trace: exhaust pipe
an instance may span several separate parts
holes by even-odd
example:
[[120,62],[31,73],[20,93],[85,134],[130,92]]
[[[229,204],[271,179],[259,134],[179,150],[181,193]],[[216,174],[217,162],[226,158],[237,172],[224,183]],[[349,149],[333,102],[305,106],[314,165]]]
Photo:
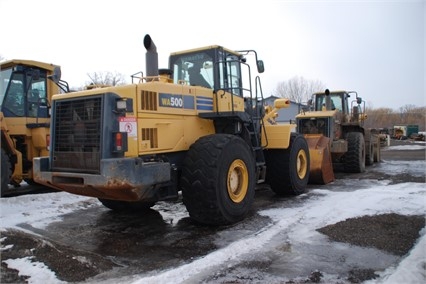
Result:
[[146,76],[150,77],[151,76],[158,76],[158,56],[156,47],[149,34],[146,34],[144,38],[144,46],[147,50],[146,55]]
[[326,89],[325,92],[326,97],[325,98],[326,110],[328,111],[332,109],[331,99],[330,97],[330,93],[329,89]]

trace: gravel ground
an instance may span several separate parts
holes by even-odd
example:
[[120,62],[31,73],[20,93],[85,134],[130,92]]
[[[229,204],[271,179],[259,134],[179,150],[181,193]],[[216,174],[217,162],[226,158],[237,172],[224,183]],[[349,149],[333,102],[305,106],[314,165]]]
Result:
[[[391,213],[393,214],[387,214],[361,217],[348,219],[344,221],[318,229],[317,231],[328,236],[331,241],[342,242],[364,247],[373,247],[397,255],[402,256],[408,253],[416,242],[419,237],[419,231],[425,227],[425,216],[405,216]],[[351,271],[348,280],[352,283],[358,283],[378,277],[372,269],[357,269]],[[322,277],[316,274],[315,280]],[[311,281],[317,283],[320,281]]]
[[335,241],[348,243],[359,246],[366,247],[372,247],[389,252],[393,254],[402,256],[407,254],[419,237],[419,231],[425,227],[425,216],[404,216],[392,213],[382,215],[366,216],[350,219],[318,229],[318,231],[328,236],[331,240]]

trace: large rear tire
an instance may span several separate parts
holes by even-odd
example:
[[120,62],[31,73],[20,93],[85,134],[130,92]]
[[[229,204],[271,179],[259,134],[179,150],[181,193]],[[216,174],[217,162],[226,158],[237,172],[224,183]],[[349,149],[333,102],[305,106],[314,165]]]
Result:
[[343,156],[344,164],[344,171],[351,173],[360,173],[365,172],[365,161],[366,157],[365,148],[365,143],[363,134],[359,132],[349,132],[347,135],[348,149],[347,153]]
[[301,134],[292,133],[290,140],[290,145],[288,149],[270,149],[264,151],[267,166],[266,177],[266,183],[268,183],[273,191],[278,195],[298,195],[304,193],[306,190],[309,179],[310,166],[309,149],[305,138]]
[[8,187],[12,173],[12,169],[9,157],[6,153],[4,149],[1,149],[1,183],[0,196],[3,197],[4,193],[7,191]]
[[180,184],[182,191],[183,201],[188,211],[191,218],[197,222],[209,225],[225,225],[235,223],[241,220],[247,215],[253,204],[255,191],[255,161],[251,150],[247,143],[238,136],[225,134],[213,134],[199,139],[191,146],[184,160]]

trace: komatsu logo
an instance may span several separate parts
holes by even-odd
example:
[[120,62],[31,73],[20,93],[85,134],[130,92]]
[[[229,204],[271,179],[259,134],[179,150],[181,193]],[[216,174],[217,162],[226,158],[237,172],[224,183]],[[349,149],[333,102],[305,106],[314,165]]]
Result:
[[180,108],[187,109],[194,109],[194,97],[192,96],[187,96],[174,94],[170,94],[160,93],[159,96],[159,105],[162,107]]

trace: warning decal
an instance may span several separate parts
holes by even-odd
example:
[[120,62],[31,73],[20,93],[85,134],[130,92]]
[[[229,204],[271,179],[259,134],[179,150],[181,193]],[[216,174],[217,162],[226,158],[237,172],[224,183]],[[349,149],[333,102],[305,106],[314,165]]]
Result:
[[119,131],[122,132],[127,132],[128,137],[137,137],[137,129],[136,118],[134,117],[120,117],[119,120]]

